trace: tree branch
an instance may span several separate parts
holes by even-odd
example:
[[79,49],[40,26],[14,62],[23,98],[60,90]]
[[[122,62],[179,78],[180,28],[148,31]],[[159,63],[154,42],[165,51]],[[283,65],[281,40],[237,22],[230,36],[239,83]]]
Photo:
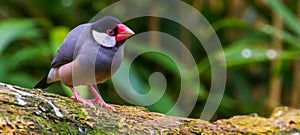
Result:
[[117,111],[116,113],[96,105],[96,109],[89,108],[72,99],[54,94],[44,92],[40,90],[35,90],[23,88],[6,84],[0,83],[0,134],[87,134],[202,134],[223,133],[227,134],[238,133],[282,133],[299,132],[300,114],[300,110],[284,107],[277,108],[269,119],[257,116],[235,116],[229,119],[218,120],[212,123],[198,119],[184,118],[169,116],[160,113],[150,112],[145,107],[131,106],[124,106],[114,105]]

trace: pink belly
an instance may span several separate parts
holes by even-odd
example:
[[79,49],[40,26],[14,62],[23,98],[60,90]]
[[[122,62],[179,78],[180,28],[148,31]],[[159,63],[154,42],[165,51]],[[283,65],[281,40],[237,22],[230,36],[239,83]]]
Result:
[[110,74],[101,74],[95,75],[95,69],[93,68],[81,66],[78,65],[80,64],[76,61],[73,61],[73,62],[66,64],[58,68],[59,77],[62,83],[68,86],[88,85],[91,85],[105,82],[106,80],[110,78]]

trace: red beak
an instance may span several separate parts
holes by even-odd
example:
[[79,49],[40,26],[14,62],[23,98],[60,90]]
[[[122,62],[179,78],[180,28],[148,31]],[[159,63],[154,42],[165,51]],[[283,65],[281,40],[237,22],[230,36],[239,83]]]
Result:
[[117,42],[128,39],[129,37],[135,34],[132,30],[125,25],[123,24],[117,24],[118,30],[118,34],[116,36],[116,40]]

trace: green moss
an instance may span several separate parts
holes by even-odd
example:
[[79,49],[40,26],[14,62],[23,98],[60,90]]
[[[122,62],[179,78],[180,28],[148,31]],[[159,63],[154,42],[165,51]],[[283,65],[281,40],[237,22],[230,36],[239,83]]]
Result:
[[78,115],[78,118],[86,120],[88,118],[88,114],[86,110],[83,108],[81,108],[80,111],[76,112],[78,113],[77,117]]
[[[1,85],[0,88],[0,109],[6,111],[0,111],[0,132],[6,133],[25,134],[67,134],[83,134],[98,135],[109,134],[113,135],[118,134],[194,134],[198,135],[205,134],[281,134],[290,134],[299,132],[300,126],[300,119],[299,110],[286,107],[278,108],[274,111],[274,113],[270,118],[266,118],[257,116],[235,116],[231,118],[216,121],[211,123],[209,122],[196,119],[181,118],[163,115],[158,113],[150,112],[146,109],[142,107],[134,107],[113,105],[117,109],[117,113],[108,110],[96,105],[96,109],[86,107],[68,98],[39,91],[32,91],[33,97],[25,97],[24,101],[28,104],[24,106],[19,106],[14,94],[5,94],[10,91],[6,88],[1,91]],[[56,116],[54,108],[59,110],[63,115],[64,117]],[[1,126],[10,127],[7,129],[1,131]],[[54,103],[49,106],[49,101]]]

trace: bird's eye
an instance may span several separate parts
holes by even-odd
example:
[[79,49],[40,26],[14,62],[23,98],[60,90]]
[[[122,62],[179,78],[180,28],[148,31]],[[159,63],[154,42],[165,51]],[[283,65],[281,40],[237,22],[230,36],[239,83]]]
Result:
[[107,34],[111,36],[114,35],[114,31],[110,29],[109,28],[106,32]]

